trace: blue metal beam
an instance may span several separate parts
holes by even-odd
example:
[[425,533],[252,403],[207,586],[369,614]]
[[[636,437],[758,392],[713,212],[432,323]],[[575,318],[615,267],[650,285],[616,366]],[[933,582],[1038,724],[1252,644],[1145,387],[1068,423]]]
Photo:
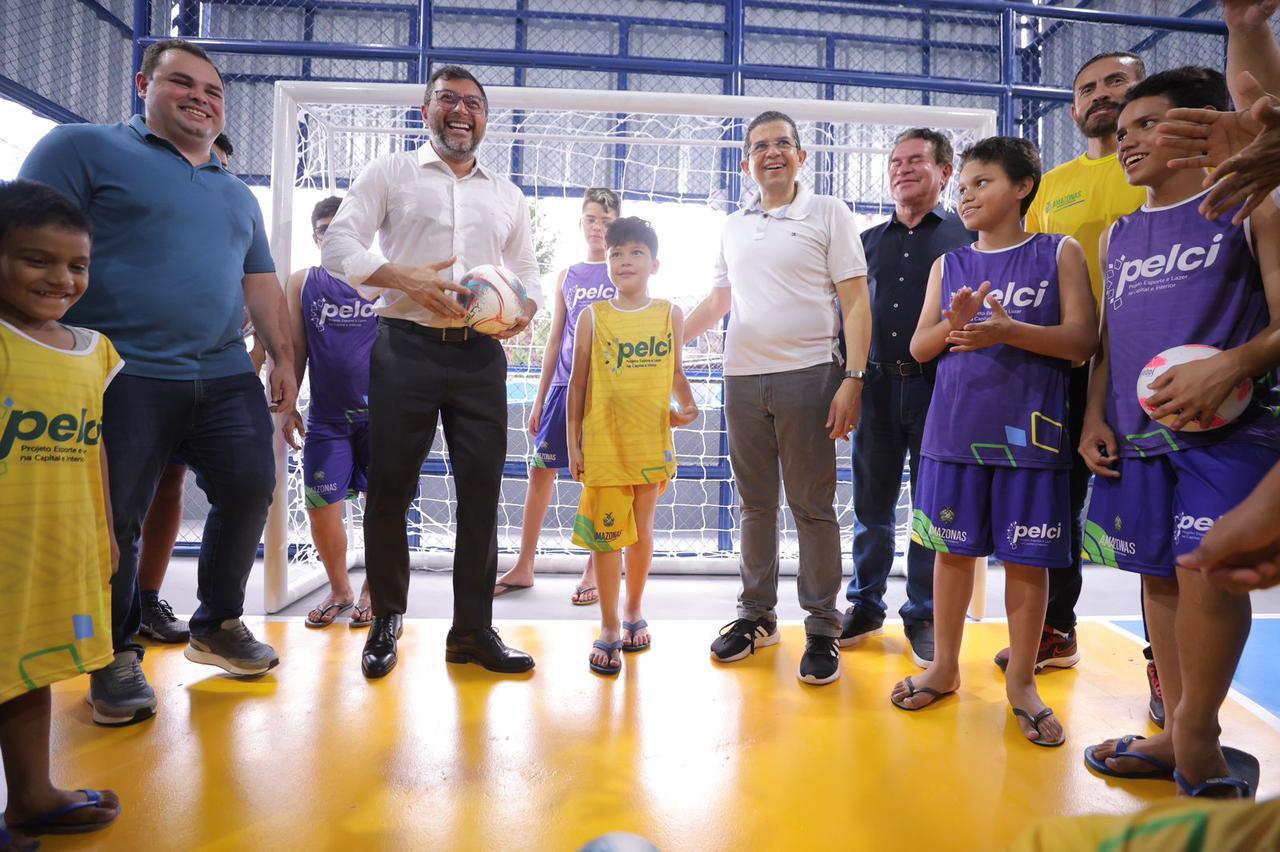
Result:
[[4,75],[0,75],[0,96],[25,106],[33,112],[55,122],[64,123],[86,123],[87,119],[16,81]]
[[81,5],[87,8],[98,18],[120,32],[124,37],[132,39],[133,33],[131,26],[120,19],[112,12],[96,0],[75,0]]

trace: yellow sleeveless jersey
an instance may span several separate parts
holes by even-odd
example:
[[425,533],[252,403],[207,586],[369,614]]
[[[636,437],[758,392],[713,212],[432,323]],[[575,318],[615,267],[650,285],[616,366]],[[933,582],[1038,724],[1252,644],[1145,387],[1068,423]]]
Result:
[[110,607],[110,551],[100,461],[104,388],[124,363],[108,339],[95,332],[76,330],[78,349],[71,351],[45,346],[0,320],[0,703],[20,694],[106,665],[112,658]]
[[670,421],[670,404],[674,371],[674,356],[670,301],[654,299],[643,309],[625,310],[600,301],[590,306],[593,322],[591,368],[585,404],[582,445],[584,460],[584,486],[632,485],[665,481],[673,477],[676,469]]

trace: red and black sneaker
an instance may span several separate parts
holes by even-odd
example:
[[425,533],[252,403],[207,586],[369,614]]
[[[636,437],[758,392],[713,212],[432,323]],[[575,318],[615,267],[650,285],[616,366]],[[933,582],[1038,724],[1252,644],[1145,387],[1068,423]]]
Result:
[[1144,650],[1144,657],[1148,660],[1146,669],[1150,695],[1149,700],[1149,715],[1152,721],[1158,728],[1165,729],[1165,711],[1162,690],[1157,669],[1153,658],[1151,646],[1147,646]]
[[[1035,668],[1037,674],[1048,668],[1069,668],[1075,666],[1080,660],[1075,629],[1065,633],[1056,630],[1047,625],[1043,629],[1041,641],[1039,646]],[[1007,669],[1009,658],[1009,649],[1005,648],[996,655],[994,661],[1003,671]]]

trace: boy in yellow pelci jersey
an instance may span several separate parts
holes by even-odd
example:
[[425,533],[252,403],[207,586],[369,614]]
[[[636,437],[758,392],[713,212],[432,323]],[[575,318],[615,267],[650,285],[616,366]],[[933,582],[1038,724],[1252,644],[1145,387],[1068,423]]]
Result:
[[28,848],[24,835],[89,832],[111,823],[120,811],[119,799],[112,791],[58,789],[50,776],[51,684],[107,665],[112,659],[109,584],[118,556],[112,534],[105,452],[101,444],[103,391],[123,363],[110,342],[96,332],[65,326],[57,322],[87,288],[91,225],[77,206],[42,183],[16,181],[0,184],[0,742],[8,790],[5,820],[10,835],[5,848]]
[[[589,662],[591,670],[610,677],[621,671],[620,651],[643,651],[652,641],[641,611],[641,599],[652,556],[654,515],[658,498],[676,471],[671,427],[689,425],[699,414],[682,367],[683,315],[668,301],[648,297],[648,279],[658,269],[656,232],[644,221],[631,216],[613,222],[607,233],[609,276],[618,292],[611,300],[595,303],[580,315],[576,328],[567,417],[569,464],[572,475],[585,484],[574,527],[573,542],[595,552],[602,622],[600,638],[594,642]],[[623,621],[618,620],[623,549],[626,553],[627,595]],[[673,391],[680,408],[670,408]]]

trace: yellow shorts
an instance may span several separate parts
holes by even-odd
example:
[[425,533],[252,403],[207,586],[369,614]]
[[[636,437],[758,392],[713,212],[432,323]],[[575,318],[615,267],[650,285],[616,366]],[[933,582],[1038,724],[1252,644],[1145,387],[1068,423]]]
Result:
[[[574,544],[596,552],[616,552],[635,543],[638,539],[634,508],[635,485],[618,486],[584,486],[575,520],[572,540]],[[665,492],[666,484],[665,480],[660,487],[659,493]]]

